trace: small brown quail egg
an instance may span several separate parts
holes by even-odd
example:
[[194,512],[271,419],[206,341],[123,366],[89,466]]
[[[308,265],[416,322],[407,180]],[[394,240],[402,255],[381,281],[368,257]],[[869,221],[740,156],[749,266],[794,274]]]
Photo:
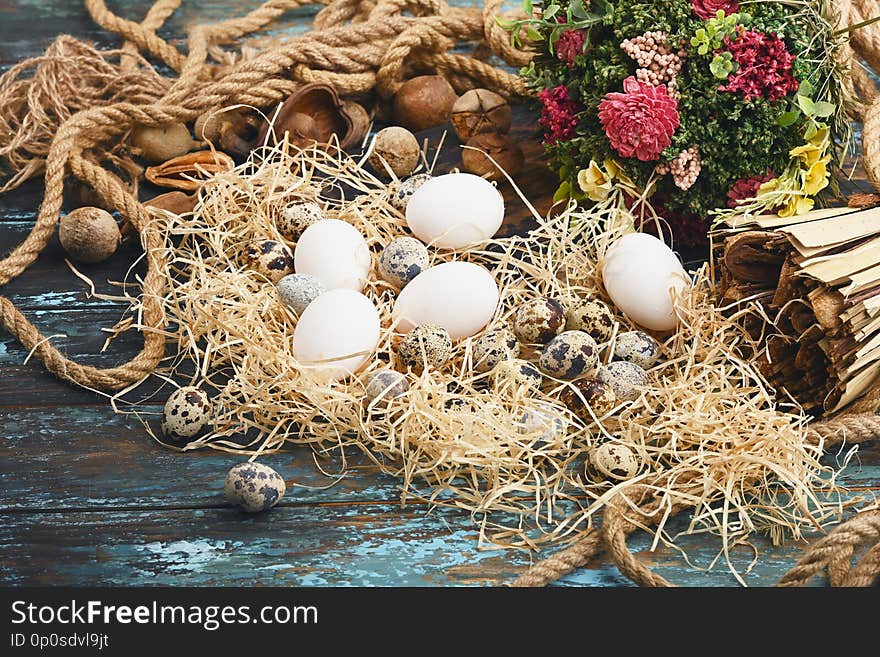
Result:
[[445,364],[450,358],[453,346],[451,338],[447,330],[435,325],[422,325],[414,328],[407,334],[398,346],[398,354],[405,365],[416,371],[421,371],[425,366],[437,368]]
[[617,403],[617,398],[611,386],[593,378],[577,380],[569,385],[561,392],[560,399],[579,419],[588,424],[593,421],[593,416],[598,419],[603,417],[613,410]]
[[614,354],[617,359],[633,363],[645,369],[649,368],[656,362],[659,352],[659,344],[653,337],[641,331],[632,331],[619,334],[616,340]]
[[398,237],[393,240],[383,249],[379,261],[379,272],[382,278],[392,285],[400,289],[404,287],[429,266],[429,252],[423,243],[413,237]]
[[513,331],[520,342],[527,344],[544,344],[560,333],[565,324],[565,311],[563,307],[558,301],[548,298],[538,298],[526,302],[520,306],[514,317]]
[[277,283],[281,278],[294,273],[294,259],[292,253],[284,244],[270,240],[260,240],[248,246],[246,253],[249,267],[267,278],[273,283]]
[[586,476],[597,484],[609,480],[625,481],[636,476],[640,469],[640,463],[638,458],[628,446],[608,442],[602,444],[590,451],[586,465]]
[[212,407],[208,395],[202,390],[196,387],[188,386],[180,388],[170,395],[165,404],[161,424],[163,432],[167,438],[177,441],[193,438],[201,434],[212,419]]
[[517,424],[517,431],[523,435],[536,447],[547,445],[561,445],[567,433],[566,421],[562,414],[550,404],[543,402],[536,402],[533,408],[529,408],[525,410]]
[[277,284],[278,296],[280,301],[294,311],[297,315],[301,315],[307,306],[319,296],[328,290],[316,277],[309,274],[291,274],[282,278]]
[[487,372],[503,361],[518,358],[520,351],[520,346],[516,338],[511,331],[506,328],[489,330],[473,342],[473,357],[474,369],[478,372]]
[[325,218],[323,211],[317,203],[311,202],[295,203],[283,209],[276,222],[276,226],[281,235],[287,239],[295,242],[309,226]]
[[263,512],[275,506],[283,497],[286,491],[286,484],[282,477],[273,469],[265,465],[257,463],[240,463],[230,469],[225,480],[224,493],[226,500],[231,504],[249,513]]
[[402,213],[405,213],[407,204],[414,193],[420,187],[432,177],[430,174],[422,173],[410,177],[399,183],[389,199],[389,203],[396,209]]
[[373,404],[376,400],[385,400],[389,401],[405,394],[409,390],[410,385],[405,375],[395,370],[387,369],[383,369],[370,373],[365,387],[364,398],[366,405]]
[[630,401],[638,398],[641,393],[641,389],[647,386],[648,380],[645,370],[638,365],[625,361],[614,361],[600,368],[597,377],[601,381],[610,385],[618,399],[622,401]]
[[605,342],[610,339],[613,333],[615,322],[613,314],[606,304],[600,301],[592,299],[579,299],[569,306],[566,316],[566,329],[584,331],[593,337],[599,343]]
[[598,363],[598,347],[594,339],[588,334],[582,331],[565,331],[550,341],[542,350],[539,360],[539,367],[546,374],[555,378],[571,380],[593,371]]
[[493,384],[496,390],[509,386],[516,388],[524,387],[529,390],[539,390],[542,384],[543,377],[539,369],[529,362],[521,359],[511,359],[500,362],[492,371]]

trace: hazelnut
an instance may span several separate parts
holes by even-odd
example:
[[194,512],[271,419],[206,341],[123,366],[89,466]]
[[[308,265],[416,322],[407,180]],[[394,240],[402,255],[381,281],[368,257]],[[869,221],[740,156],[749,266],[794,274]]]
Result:
[[457,100],[452,108],[451,120],[456,133],[462,142],[468,142],[474,135],[486,133],[499,133],[506,134],[510,129],[512,121],[512,110],[507,101],[501,96],[486,89],[474,89],[468,91]]
[[440,75],[414,77],[402,85],[393,98],[393,118],[394,122],[413,131],[419,131],[441,125],[449,122],[452,108],[457,99],[457,95],[448,81]]
[[341,145],[343,149],[348,149],[360,146],[369,131],[372,120],[367,110],[361,104],[351,101],[345,101],[343,105],[342,111],[347,114],[352,124],[352,128],[349,134]]
[[383,177],[388,177],[388,167],[399,179],[408,175],[418,166],[421,153],[418,141],[410,131],[401,127],[394,126],[385,128],[377,133],[372,152],[369,157],[369,163],[378,174]]
[[191,136],[188,128],[183,123],[174,123],[156,127],[146,126],[138,126],[131,132],[131,142],[137,154],[145,160],[153,164],[158,164],[187,153],[199,145]]
[[500,180],[504,178],[503,174],[489,158],[490,156],[509,176],[516,176],[521,170],[524,163],[524,154],[520,146],[507,136],[490,133],[477,134],[469,140],[466,145],[473,148],[464,149],[462,155],[463,168],[469,172],[486,178],[490,180]]
[[115,253],[122,239],[119,228],[114,218],[105,210],[95,207],[80,207],[61,218],[58,233],[61,245],[72,258],[81,262],[91,264],[104,261]]

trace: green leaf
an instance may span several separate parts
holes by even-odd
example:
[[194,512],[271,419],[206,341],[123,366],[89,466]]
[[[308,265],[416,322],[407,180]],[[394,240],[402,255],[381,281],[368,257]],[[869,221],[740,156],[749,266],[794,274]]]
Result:
[[720,79],[727,79],[731,72],[733,67],[730,53],[723,53],[725,54],[715,56],[710,64],[710,70],[715,78]]
[[813,95],[814,89],[812,84],[807,80],[803,80],[800,84],[798,91],[798,94],[803,96],[810,97]]
[[825,101],[820,101],[815,103],[815,116],[821,118],[829,117],[833,115],[837,108],[833,103]]
[[523,0],[521,7],[522,10],[526,15],[531,17],[533,13],[533,9],[534,9],[532,0]]
[[788,127],[792,125],[797,121],[801,114],[798,110],[794,110],[785,113],[778,117],[776,120],[777,125],[784,127]]
[[811,117],[816,116],[816,105],[809,97],[799,94],[796,97],[797,103],[798,105],[806,116]]
[[556,4],[552,4],[545,8],[542,15],[543,19],[548,21],[554,17],[560,11],[560,6]]
[[584,6],[582,0],[571,0],[569,10],[572,16],[581,20],[585,20],[590,17]]
[[505,30],[512,30],[516,23],[514,20],[505,19],[500,16],[495,16],[495,20],[497,24]]
[[819,125],[815,122],[811,122],[808,126],[805,132],[804,137],[808,141],[813,138],[817,134],[819,130]]
[[563,181],[559,186],[555,192],[553,196],[553,202],[555,203],[566,200],[571,197],[571,184],[567,181]]
[[543,40],[543,35],[537,30],[532,26],[528,26],[526,33],[527,38],[531,41],[537,42]]

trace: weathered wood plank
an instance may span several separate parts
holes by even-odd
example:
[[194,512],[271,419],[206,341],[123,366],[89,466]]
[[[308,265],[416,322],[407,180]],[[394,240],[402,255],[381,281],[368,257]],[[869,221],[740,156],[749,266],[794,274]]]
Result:
[[[386,505],[322,507],[304,506],[277,508],[267,514],[249,517],[230,509],[125,511],[98,513],[0,513],[0,583],[8,585],[199,585],[203,586],[306,585],[361,586],[384,585],[498,585],[510,581],[527,568],[530,556],[520,551],[478,550],[476,531],[462,526],[459,513],[441,509],[429,512],[423,507],[398,508]],[[658,573],[679,584],[695,586],[731,586],[737,584],[722,559],[709,574],[691,568],[679,553],[662,546],[651,554],[649,537],[641,532],[630,539],[630,547]],[[762,556],[746,582],[755,585],[771,585],[796,559],[804,545],[791,543],[775,549],[760,537],[755,542]],[[629,584],[613,566],[603,563],[580,569],[559,582],[569,586],[620,586]],[[684,540],[692,563],[706,567],[719,551],[717,541],[703,537],[696,541]],[[734,550],[731,561],[743,573],[752,555],[748,549]],[[674,521],[671,529],[681,528],[680,521]]]
[[[222,487],[227,469],[243,458],[211,450],[182,454],[160,447],[146,434],[138,418],[132,415],[114,415],[109,406],[0,408],[0,510],[61,510],[67,508],[85,509],[213,507],[223,506]],[[352,451],[347,476],[331,487],[335,479],[320,472],[340,472],[339,462],[322,459],[318,468],[308,448],[294,448],[288,452],[260,459],[278,470],[291,486],[283,504],[365,502],[399,502],[400,494],[399,480],[381,474],[361,456]],[[880,445],[866,445],[839,481],[857,493],[880,495]],[[138,413],[158,431],[159,404],[141,406]],[[466,527],[469,521],[463,517],[462,522]]]
[[[181,453],[161,447],[145,431],[138,417],[131,415],[114,415],[110,406],[37,407],[0,410],[0,510],[86,508],[158,508],[219,507],[225,505],[222,492],[226,471],[244,457],[207,449],[200,452]],[[275,468],[287,481],[289,488],[285,503],[399,502],[400,496],[399,480],[383,475],[361,455],[351,451],[348,472],[341,480],[327,475],[342,471],[341,463],[322,458],[320,469],[315,463],[310,448],[294,448],[281,454],[264,456],[260,461]],[[140,416],[159,434],[158,419],[161,405],[145,405],[139,409]]]

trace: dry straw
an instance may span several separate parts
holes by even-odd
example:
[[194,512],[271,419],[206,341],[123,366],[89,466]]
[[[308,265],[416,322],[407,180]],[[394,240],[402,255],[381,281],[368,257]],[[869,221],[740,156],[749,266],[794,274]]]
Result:
[[[410,376],[411,389],[402,399],[368,405],[363,400],[364,380],[375,368],[398,367],[391,313],[397,293],[376,275],[377,253],[393,238],[407,232],[403,215],[388,202],[397,183],[385,184],[349,156],[318,150],[298,151],[284,144],[257,152],[248,163],[213,178],[202,188],[194,214],[180,216],[155,210],[146,231],[160,236],[167,294],[162,300],[178,355],[161,372],[181,384],[193,383],[211,392],[217,409],[212,432],[183,447],[187,450],[208,447],[257,455],[305,443],[344,470],[353,448],[402,481],[403,499],[418,499],[468,510],[479,524],[483,542],[531,547],[571,538],[590,527],[609,499],[647,485],[658,494],[660,513],[682,503],[695,508],[689,530],[718,534],[723,555],[757,531],[769,531],[775,539],[838,518],[841,506],[832,469],[820,465],[821,448],[807,441],[807,418],[794,406],[783,410],[774,403],[771,390],[746,357],[753,347],[747,334],[713,305],[707,267],[697,272],[693,293],[681,301],[681,329],[662,343],[662,357],[640,398],[586,424],[569,412],[559,398],[567,383],[546,378],[542,391],[536,393],[492,373],[477,373],[472,362],[472,337],[457,344],[449,365]],[[243,254],[253,240],[284,240],[275,223],[287,205],[306,200],[318,201],[328,217],[345,220],[360,229],[373,253],[374,266],[365,293],[378,307],[384,328],[377,352],[356,378],[327,385],[298,365],[291,344],[297,317],[279,302],[275,286],[247,266]],[[486,266],[499,284],[501,300],[490,328],[508,325],[515,309],[525,300],[544,294],[568,303],[579,297],[604,297],[597,266],[607,245],[624,230],[599,228],[623,223],[615,210],[578,216],[573,207],[550,219],[536,216],[537,226],[528,236],[494,240],[482,247],[459,255],[431,248],[433,264],[458,258]],[[638,477],[621,483],[593,483],[584,474],[584,459],[591,446],[611,440],[632,448],[642,464]],[[631,328],[620,314],[615,338],[602,349],[607,361],[617,333]],[[671,541],[660,518],[655,540]],[[539,418],[537,429],[527,430],[528,417]],[[561,424],[565,432],[544,431]]]

